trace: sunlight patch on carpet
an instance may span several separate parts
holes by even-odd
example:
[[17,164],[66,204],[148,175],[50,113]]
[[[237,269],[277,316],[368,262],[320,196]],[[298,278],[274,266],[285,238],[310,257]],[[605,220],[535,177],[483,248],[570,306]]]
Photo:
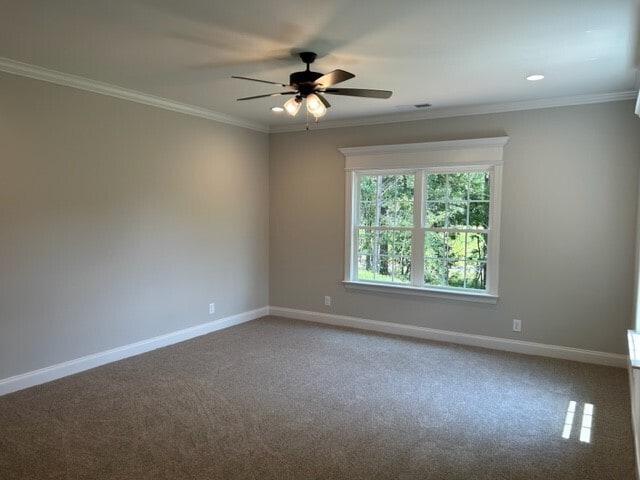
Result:
[[[585,403],[584,405],[580,430],[580,434],[579,438],[580,442],[587,443],[591,442],[592,429],[594,413],[595,409],[593,404],[589,403]],[[569,402],[566,413],[562,437],[566,439],[570,439],[576,415],[577,402],[573,400]]]

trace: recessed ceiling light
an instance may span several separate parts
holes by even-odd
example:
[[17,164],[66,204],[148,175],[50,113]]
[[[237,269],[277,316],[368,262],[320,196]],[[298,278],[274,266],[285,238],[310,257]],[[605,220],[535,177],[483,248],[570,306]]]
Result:
[[540,74],[533,74],[526,77],[526,80],[531,81],[539,81],[545,78],[544,75]]
[[270,109],[274,112],[279,113],[284,111],[284,108],[279,106],[275,106]]

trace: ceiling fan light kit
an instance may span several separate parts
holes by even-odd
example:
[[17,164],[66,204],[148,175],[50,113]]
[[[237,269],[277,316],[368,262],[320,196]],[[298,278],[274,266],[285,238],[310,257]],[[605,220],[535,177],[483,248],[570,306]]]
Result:
[[284,107],[287,112],[288,113],[292,116],[296,115],[300,109],[302,103],[302,99],[297,96],[290,99],[286,102],[284,103]]
[[307,96],[306,101],[306,106],[308,111],[316,118],[322,117],[326,114],[327,110],[323,103],[318,95],[312,93]]
[[310,71],[310,64],[314,62],[317,56],[314,52],[303,52],[298,55],[306,65],[306,70],[290,73],[289,84],[238,76],[233,76],[233,78],[282,86],[291,89],[287,91],[248,97],[236,99],[240,101],[284,95],[295,95],[284,103],[284,108],[290,115],[295,116],[301,108],[302,102],[306,99],[306,107],[308,112],[318,119],[326,114],[327,110],[331,105],[323,96],[327,94],[335,95],[387,99],[392,95],[391,91],[381,90],[338,88],[329,88],[337,84],[355,77],[352,73],[337,69],[326,74]]

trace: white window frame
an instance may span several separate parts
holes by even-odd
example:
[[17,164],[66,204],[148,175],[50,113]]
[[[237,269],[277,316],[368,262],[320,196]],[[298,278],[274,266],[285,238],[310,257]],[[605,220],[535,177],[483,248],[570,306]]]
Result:
[[[341,148],[340,152],[346,157],[345,212],[345,274],[343,284],[348,288],[378,292],[433,296],[442,298],[494,303],[498,301],[498,288],[503,152],[509,137],[502,137],[392,145]],[[422,254],[412,249],[412,264],[418,266],[417,270],[412,270],[412,286],[357,280],[357,238],[358,178],[359,174],[388,175],[402,173],[464,171],[488,170],[491,176],[487,260],[487,281],[485,290],[428,286],[417,286],[417,275],[422,275],[420,266]],[[414,234],[419,240],[423,231],[423,173],[416,175],[414,188],[420,198],[414,212]]]

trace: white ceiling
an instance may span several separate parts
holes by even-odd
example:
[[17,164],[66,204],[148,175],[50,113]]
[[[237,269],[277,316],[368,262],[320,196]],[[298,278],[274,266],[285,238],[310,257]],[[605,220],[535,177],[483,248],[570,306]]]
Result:
[[[275,130],[305,123],[303,111],[295,118],[269,111],[271,106],[284,103],[285,96],[238,102],[235,98],[281,91],[277,86],[232,79],[232,74],[288,83],[288,73],[305,68],[294,52],[311,49],[320,55],[312,69],[324,73],[339,67],[357,76],[339,86],[393,90],[393,96],[387,100],[328,96],[332,106],[321,122],[355,121],[385,114],[393,118],[423,113],[410,106],[431,102],[431,112],[517,102],[540,102],[574,96],[627,95],[638,88],[638,0],[295,0],[0,0],[0,57],[110,84],[205,109]],[[527,82],[524,76],[536,72],[547,76],[542,82]]]

